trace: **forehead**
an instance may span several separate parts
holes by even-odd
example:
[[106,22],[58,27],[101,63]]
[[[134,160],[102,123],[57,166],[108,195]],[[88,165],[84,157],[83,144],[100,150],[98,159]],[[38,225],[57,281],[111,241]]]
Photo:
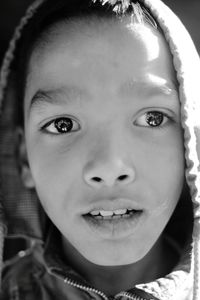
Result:
[[97,84],[101,88],[108,84],[112,87],[118,81],[126,80],[129,76],[132,82],[137,81],[142,81],[144,76],[151,76],[158,77],[158,75],[164,80],[172,82],[176,81],[171,55],[167,45],[161,33],[155,30],[148,25],[132,24],[130,17],[124,17],[122,20],[94,17],[89,19],[76,19],[66,22],[61,22],[50,28],[46,34],[38,43],[34,50],[30,60],[27,83],[29,94],[33,93],[34,88],[42,88],[41,85],[45,88],[51,88],[55,86],[68,84],[85,85],[90,89],[92,88],[92,83]]
[[[148,51],[152,58],[155,58],[162,49],[158,49],[163,43],[165,50],[168,48],[162,35],[154,28],[147,24],[140,24],[132,23],[132,19],[131,16],[124,16],[123,19],[119,19],[112,17],[99,17],[95,16],[80,18],[74,18],[70,20],[57,23],[53,25],[42,35],[34,46],[30,62],[34,61],[34,58],[44,60],[46,56],[57,49],[64,50],[72,48],[77,52],[80,46],[84,47],[84,44],[89,50],[90,46],[93,50],[96,44],[102,52],[107,51],[106,45],[115,47],[115,51],[113,52],[113,56],[120,52],[123,53],[122,49],[128,44],[129,48],[136,38],[138,43],[142,43],[146,48],[151,46],[151,51]],[[137,53],[136,48],[137,46],[135,42],[132,46],[135,48],[134,55]]]

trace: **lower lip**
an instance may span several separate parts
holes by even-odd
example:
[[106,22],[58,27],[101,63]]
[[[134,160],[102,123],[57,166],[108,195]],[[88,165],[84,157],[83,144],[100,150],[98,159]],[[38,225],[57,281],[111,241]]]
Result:
[[117,219],[112,218],[106,219],[98,219],[93,217],[89,215],[85,215],[83,216],[85,221],[89,227],[95,234],[99,234],[102,237],[108,239],[117,239],[127,237],[130,235],[134,234],[135,231],[138,227],[142,220],[144,215],[143,211],[139,211],[135,212],[131,215],[125,218],[121,217]]

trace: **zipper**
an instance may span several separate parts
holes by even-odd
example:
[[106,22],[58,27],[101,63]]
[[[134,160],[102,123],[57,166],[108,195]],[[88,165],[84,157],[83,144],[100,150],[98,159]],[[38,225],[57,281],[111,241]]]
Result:
[[68,278],[66,278],[65,277],[64,282],[72,286],[85,291],[89,292],[93,292],[99,295],[105,300],[109,300],[109,298],[102,292],[94,288],[88,286],[88,287],[78,283]]
[[[109,296],[111,297],[106,296],[106,294],[92,287],[84,285],[68,277],[65,277],[62,271],[58,270],[59,269],[54,268],[54,270],[49,270],[51,274],[59,278],[60,279],[64,280],[64,283],[68,284],[79,289],[87,292],[91,292],[95,294],[100,296],[102,299],[107,300],[116,300],[120,298],[121,297],[125,297],[130,300],[147,300],[147,299],[130,292],[123,291],[119,293],[114,296]],[[150,300],[154,300],[156,299],[151,299],[147,298]]]
[[[86,291],[95,293],[99,295],[105,300],[116,300],[120,298],[121,297],[125,297],[130,300],[146,300],[146,299],[131,293],[127,292],[121,292],[113,297],[108,297],[102,292],[94,288],[85,286],[78,283],[68,278],[66,278],[65,277],[64,282],[72,286],[83,290]],[[155,299],[151,299],[149,300],[153,300]]]
[[[147,299],[137,295],[133,293],[125,292],[120,292],[120,293],[116,295],[114,299],[118,299],[120,297],[126,297],[127,299],[134,300],[147,300]],[[155,300],[152,298],[148,299],[151,300]]]

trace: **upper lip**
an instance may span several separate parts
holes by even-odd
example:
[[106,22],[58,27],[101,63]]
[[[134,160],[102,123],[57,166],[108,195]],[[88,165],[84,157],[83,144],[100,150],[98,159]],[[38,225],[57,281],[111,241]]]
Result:
[[107,198],[99,199],[98,201],[94,201],[94,202],[87,210],[84,214],[87,214],[93,211],[102,211],[100,210],[109,211],[113,211],[121,209],[129,209],[141,211],[143,210],[139,204],[135,201],[133,199],[124,197],[119,197],[121,198]]

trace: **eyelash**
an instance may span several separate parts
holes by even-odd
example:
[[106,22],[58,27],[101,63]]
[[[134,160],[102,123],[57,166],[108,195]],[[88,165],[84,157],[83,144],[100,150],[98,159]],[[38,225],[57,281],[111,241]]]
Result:
[[[168,121],[170,121],[174,122],[174,119],[166,113],[163,112],[158,110],[154,110],[152,111],[148,111],[143,114],[139,117],[137,119],[133,124],[139,127],[143,127],[151,129],[162,129]],[[72,132],[75,132],[80,129],[80,126],[77,121],[76,121],[69,117],[60,117],[50,121],[43,126],[42,125],[41,131],[44,131],[49,134],[56,135],[68,134]],[[147,122],[147,115],[149,115],[149,118],[153,118],[153,115],[157,114],[158,114],[161,119],[161,124],[157,125],[152,125],[154,126],[148,125],[147,126],[143,125],[137,124],[139,119],[143,117],[145,117],[145,122]],[[66,126],[67,122],[70,128],[70,131],[67,131],[65,127],[65,129],[63,132],[59,132],[58,130],[58,126],[61,125],[65,124]],[[53,129],[57,130],[57,132],[52,132],[48,130],[48,126],[49,128],[52,124],[53,125]],[[72,130],[71,130],[74,126],[74,122],[76,124],[78,124],[78,129]],[[167,118],[166,122],[163,124],[162,125],[164,118]],[[57,122],[57,127],[56,125]]]
[[[65,134],[77,131],[80,127],[80,125],[79,124],[78,129],[74,130],[70,130],[74,127],[74,123],[78,124],[77,121],[76,121],[69,117],[60,117],[50,121],[43,126],[42,126],[41,130],[44,131],[49,134],[53,134],[56,135]],[[68,126],[71,127],[69,132],[67,129],[63,127],[64,131],[65,132],[59,132],[58,128],[59,124],[60,126],[65,124],[65,126],[68,122]],[[46,129],[51,126],[52,124],[55,130],[57,130],[57,134],[56,132],[52,132]],[[57,127],[56,125],[57,122]]]
[[[169,122],[169,121],[174,122],[175,122],[174,118],[170,116],[165,112],[164,112],[157,110],[151,110],[153,111],[148,111],[143,114],[138,118],[137,119],[134,123],[137,126],[141,127],[145,127],[149,129],[161,129],[166,126],[164,125]],[[155,114],[159,115],[159,116],[161,119],[160,124],[156,125],[146,125],[137,124],[139,119],[143,117],[145,117],[145,122],[147,122],[147,115],[149,115],[149,119],[153,118],[153,114],[155,117]],[[165,122],[164,121],[165,119],[166,117],[167,119]],[[163,121],[165,123],[163,125]]]

